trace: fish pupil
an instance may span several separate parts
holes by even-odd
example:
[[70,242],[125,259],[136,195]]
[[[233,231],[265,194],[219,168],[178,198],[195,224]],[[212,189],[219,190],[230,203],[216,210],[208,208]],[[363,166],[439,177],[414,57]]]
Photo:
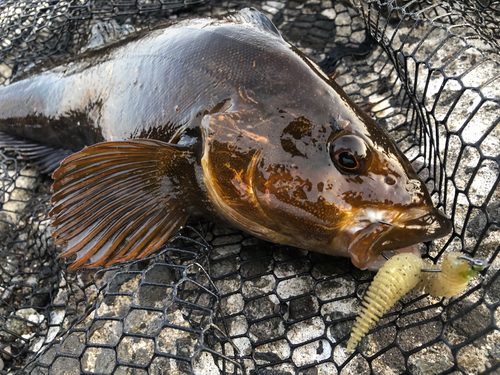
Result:
[[345,151],[339,153],[338,158],[339,162],[341,166],[347,169],[353,169],[357,168],[358,164],[353,154],[349,152]]

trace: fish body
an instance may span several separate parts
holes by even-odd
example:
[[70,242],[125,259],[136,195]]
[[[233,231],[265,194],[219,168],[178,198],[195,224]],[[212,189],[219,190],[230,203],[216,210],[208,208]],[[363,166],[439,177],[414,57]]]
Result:
[[333,255],[349,256],[357,267],[366,268],[384,251],[399,249],[446,235],[451,227],[450,221],[434,208],[426,187],[391,138],[362,110],[314,63],[284,40],[271,22],[256,10],[246,9],[219,20],[212,19],[192,20],[151,32],[134,40],[88,54],[77,61],[12,84],[0,90],[0,130],[6,134],[74,152],[54,174],[52,218],[58,243],[69,243],[64,256],[78,254],[73,268],[107,264],[144,256],[160,246],[193,214],[203,214],[222,217],[234,225],[262,239]]

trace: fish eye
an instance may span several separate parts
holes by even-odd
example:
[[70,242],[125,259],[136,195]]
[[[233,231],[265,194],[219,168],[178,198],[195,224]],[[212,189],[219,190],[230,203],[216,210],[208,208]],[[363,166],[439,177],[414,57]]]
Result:
[[330,145],[330,157],[340,171],[347,173],[360,173],[366,169],[368,162],[369,150],[363,139],[354,135],[344,135],[333,140]]
[[357,169],[359,165],[358,162],[355,157],[351,152],[347,151],[343,151],[335,155],[337,156],[339,165],[346,169],[351,170]]

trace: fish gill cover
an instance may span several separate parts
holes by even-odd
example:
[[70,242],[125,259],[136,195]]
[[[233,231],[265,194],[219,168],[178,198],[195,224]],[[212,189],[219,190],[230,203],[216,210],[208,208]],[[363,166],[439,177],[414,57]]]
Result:
[[336,80],[350,96],[390,132],[427,185],[435,204],[453,219],[454,231],[448,236],[421,247],[425,257],[439,263],[446,251],[461,251],[492,263],[459,297],[442,299],[412,292],[399,301],[352,354],[346,353],[346,343],[363,294],[374,274],[354,268],[349,261],[264,242],[227,227],[194,220],[153,257],[101,270],[68,272],[52,242],[48,216],[51,180],[9,153],[1,153],[0,272],[0,372],[4,374],[164,374],[364,374],[493,373],[500,369],[500,150],[500,3],[496,1],[367,1],[333,2],[329,0],[203,2],[170,0],[56,1],[4,1],[0,2],[0,85],[8,85],[12,79],[28,74],[46,59],[56,64],[78,52],[175,18],[217,15],[252,5],[266,14],[288,40],[314,60],[328,73],[336,73]]

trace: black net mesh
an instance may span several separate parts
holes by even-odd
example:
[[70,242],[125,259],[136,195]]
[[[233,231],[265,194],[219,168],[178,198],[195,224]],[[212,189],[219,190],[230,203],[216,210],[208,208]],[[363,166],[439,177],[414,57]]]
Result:
[[51,180],[9,154],[1,153],[0,272],[0,374],[21,374],[275,374],[468,374],[491,373],[500,371],[500,186],[500,55],[500,1],[367,1],[334,2],[329,0],[248,1],[222,1],[134,0],[14,1],[0,0],[0,85],[8,85],[12,78],[27,76],[38,63],[51,58],[56,65],[87,46],[89,31],[98,28],[102,38],[120,37],[167,19],[221,14],[250,5],[264,12],[280,29],[285,39],[299,47],[329,73],[336,72],[337,80],[351,97],[390,131],[427,184],[435,204],[453,218],[454,231],[447,237],[422,246],[423,255],[438,263],[445,251],[458,250],[489,261],[491,265],[460,297],[443,299],[412,292],[399,301],[361,344],[358,352],[348,355],[344,349],[361,298],[374,274],[351,267],[350,261],[264,242],[231,228],[193,220],[161,252],[150,258],[106,269],[68,272],[52,242],[47,211]]

